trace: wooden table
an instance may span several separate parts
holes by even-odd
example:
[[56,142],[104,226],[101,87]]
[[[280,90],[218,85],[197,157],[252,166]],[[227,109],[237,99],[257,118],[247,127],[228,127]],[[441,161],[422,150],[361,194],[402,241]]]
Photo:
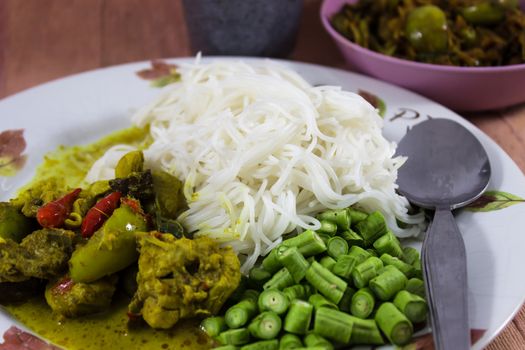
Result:
[[[188,38],[180,0],[0,0],[0,98],[55,78],[95,68],[127,62],[157,58],[188,56],[192,54]],[[511,156],[521,169],[525,171],[525,104],[498,111],[463,115],[490,136]],[[344,60],[321,26],[319,18],[320,0],[306,0],[297,45],[290,58],[294,60],[311,62],[329,66],[344,67]],[[487,348],[491,350],[525,349],[525,308],[522,308],[518,315]]]

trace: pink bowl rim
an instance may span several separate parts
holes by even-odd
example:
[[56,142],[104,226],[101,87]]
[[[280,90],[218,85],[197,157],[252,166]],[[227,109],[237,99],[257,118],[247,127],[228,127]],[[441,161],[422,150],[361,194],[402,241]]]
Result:
[[[321,6],[320,14],[321,20],[325,28],[334,39],[348,48],[358,51],[363,54],[368,55],[391,64],[395,64],[402,65],[408,68],[425,69],[429,69],[443,72],[460,73],[466,74],[471,73],[491,74],[495,73],[520,71],[525,70],[525,63],[501,66],[479,67],[471,67],[443,65],[433,64],[407,60],[395,57],[389,56],[370,50],[352,42],[346,38],[334,29],[329,21],[328,17],[333,14],[328,12],[328,4],[329,4],[338,0],[324,0]],[[341,2],[344,0],[339,0]]]

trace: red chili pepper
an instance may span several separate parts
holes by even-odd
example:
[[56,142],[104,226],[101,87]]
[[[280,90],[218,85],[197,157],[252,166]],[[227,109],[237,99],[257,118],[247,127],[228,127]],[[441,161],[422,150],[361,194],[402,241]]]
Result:
[[51,291],[56,294],[64,294],[68,292],[73,288],[74,284],[74,283],[70,277],[65,277],[60,280],[52,287]]
[[62,226],[64,222],[70,214],[72,207],[73,203],[78,197],[82,189],[77,188],[63,197],[51,202],[49,202],[42,206],[37,212],[37,220],[42,227],[47,228],[56,228]]
[[98,201],[87,213],[82,222],[81,229],[82,236],[85,238],[91,237],[103,224],[111,215],[116,208],[118,207],[121,196],[121,192],[113,192]]

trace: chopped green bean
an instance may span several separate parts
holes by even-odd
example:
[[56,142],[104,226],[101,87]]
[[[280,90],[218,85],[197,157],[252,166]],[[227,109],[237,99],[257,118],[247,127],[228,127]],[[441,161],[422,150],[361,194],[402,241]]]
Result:
[[356,263],[359,264],[366,260],[368,258],[372,256],[373,256],[370,252],[358,246],[351,246],[349,250],[348,254],[356,259]]
[[411,339],[413,332],[413,328],[412,324],[401,311],[399,311],[393,303],[385,302],[379,306],[375,315],[375,320],[381,330],[386,336],[392,344],[400,346],[407,344]]
[[350,342],[351,344],[374,345],[380,345],[384,344],[383,338],[375,320],[373,319],[363,319],[355,318],[354,320]]
[[349,249],[348,244],[342,237],[338,236],[333,236],[335,237],[330,238],[327,243],[327,251],[328,255],[337,260],[339,256],[347,254]]
[[415,273],[415,269],[412,265],[408,264],[401,260],[386,253],[381,255],[380,259],[383,261],[384,265],[391,265],[395,267],[403,273],[408,278],[409,278],[413,277]]
[[261,267],[254,267],[250,270],[249,275],[249,283],[250,287],[257,288],[261,288],[267,281],[271,279],[272,275],[272,274]]
[[227,326],[224,317],[220,316],[215,316],[206,318],[201,322],[200,326],[203,331],[210,337],[215,337],[219,335],[219,334],[227,329]]
[[335,348],[334,347],[330,341],[329,341],[323,337],[315,333],[308,333],[304,338],[304,344],[308,347],[317,347],[321,348],[325,350],[332,350]]
[[315,310],[319,309],[321,307],[326,307],[338,310],[339,309],[337,305],[328,300],[320,294],[313,294],[309,297],[308,301],[311,305],[312,304]]
[[277,254],[278,258],[281,263],[290,273],[295,283],[299,283],[303,279],[310,264],[299,251],[297,247],[281,246],[277,248]]
[[340,310],[345,312],[349,314],[351,310],[351,306],[352,298],[356,291],[351,287],[347,287],[343,295],[343,297],[339,303],[338,306]]
[[387,233],[376,240],[373,244],[373,246],[380,255],[385,253],[395,257],[400,258],[404,255],[399,241],[397,237],[389,230]]
[[274,248],[265,256],[261,263],[261,267],[265,270],[272,274],[276,272],[283,267],[279,260],[277,256],[277,248]]
[[337,227],[336,223],[329,221],[325,220],[321,220],[323,221],[320,221],[321,226],[320,227],[316,232],[320,234],[325,234],[330,236],[334,236],[337,232]]
[[369,288],[361,288],[353,295],[351,303],[351,314],[361,319],[365,319],[371,314],[374,309],[375,305],[375,298],[372,292]]
[[266,340],[260,341],[243,346],[240,350],[278,350],[279,348],[279,342],[276,338],[271,340]]
[[256,314],[258,310],[257,301],[249,298],[247,298],[242,300],[228,309],[225,314],[225,321],[229,328],[233,329],[242,327],[248,323]]
[[351,338],[353,323],[353,317],[343,312],[327,308],[321,308],[316,311],[314,323],[314,332],[324,337],[344,344],[348,344]]
[[287,296],[282,292],[278,290],[274,289],[269,289],[262,291],[258,299],[258,303],[259,311],[272,311],[280,315],[285,313],[288,309],[290,302]]
[[374,242],[380,237],[387,233],[388,230],[386,224],[385,220],[383,216],[380,211],[375,211],[366,217],[366,219],[360,222],[355,226],[359,234],[363,237],[365,246],[370,246]]
[[335,274],[345,280],[350,280],[352,271],[357,264],[357,261],[355,257],[351,255],[341,255],[336,262],[331,270]]
[[405,288],[407,281],[406,276],[400,271],[392,265],[387,265],[383,270],[383,272],[376,277],[371,280],[369,285],[374,293],[380,300],[384,301],[389,300],[394,297],[397,292]]
[[376,250],[374,249],[366,249],[366,250],[371,256],[378,257],[378,254]]
[[238,350],[238,347],[237,347],[233,345],[225,345],[223,346],[215,347],[214,350]]
[[250,299],[256,302],[257,302],[258,298],[259,298],[260,292],[256,290],[252,289],[246,289],[243,293],[241,299],[242,300],[246,299]]
[[350,221],[351,219],[347,209],[337,209],[335,210],[328,210],[323,212],[317,216],[318,220],[323,221],[328,221],[336,224],[339,230],[344,230],[349,229],[351,223]]
[[309,328],[312,317],[313,310],[313,306],[309,303],[301,300],[292,301],[288,312],[285,318],[284,323],[284,330],[290,333],[304,335],[302,334],[306,334]]
[[424,281],[419,278],[412,278],[410,279],[409,279],[405,287],[405,289],[409,292],[413,294],[415,294],[423,298],[425,298],[426,293],[425,288]]
[[303,344],[301,340],[297,335],[289,333],[285,333],[280,339],[280,345],[279,350],[284,350],[302,348]]
[[328,234],[317,231],[316,230],[317,235],[322,239],[325,244],[325,246],[328,241],[332,236]]
[[368,216],[368,214],[362,211],[355,208],[350,207],[346,209],[350,218],[351,225],[356,225],[362,221],[364,221]]
[[324,257],[320,259],[319,263],[324,267],[331,271],[336,263],[336,260],[333,258],[329,256],[324,256]]
[[355,286],[358,288],[363,288],[367,286],[370,280],[374,278],[378,275],[378,271],[383,267],[383,263],[379,258],[371,256],[361,263],[354,267],[351,275]]
[[270,280],[266,282],[263,286],[264,289],[276,289],[281,290],[294,284],[294,280],[293,277],[286,267],[284,267],[276,273],[275,274]]
[[427,316],[427,304],[425,300],[419,296],[411,293],[405,290],[402,290],[397,293],[393,301],[394,305],[412,322],[417,323],[425,321]]
[[318,236],[316,232],[310,230],[306,230],[300,234],[284,241],[282,244],[289,246],[296,246],[301,254],[306,257],[316,255],[325,252],[327,248],[325,244],[322,239]]
[[247,277],[243,274],[241,274],[241,278],[238,286],[235,290],[230,296],[228,300],[228,301],[233,302],[237,302],[241,300],[242,300],[243,295],[247,288],[248,282],[248,277]]
[[315,262],[311,264],[306,273],[306,280],[317,290],[322,294],[329,300],[337,304],[341,299],[348,284],[343,280],[318,263]]
[[247,328],[239,328],[237,329],[231,329],[223,332],[216,338],[221,345],[242,345],[248,343],[250,340],[250,334]]
[[268,340],[276,338],[280,331],[282,326],[282,321],[278,314],[272,311],[264,311],[252,320],[248,327],[248,329],[253,337],[260,339]]
[[283,293],[288,299],[290,301],[297,299],[305,300],[305,302],[308,298],[307,292],[304,285],[297,284],[283,289]]
[[408,246],[403,248],[403,253],[402,260],[406,263],[411,265],[416,261],[420,259],[420,255],[417,249]]
[[362,237],[354,231],[350,229],[349,229],[339,233],[340,236],[347,241],[348,245],[351,246],[357,245],[358,246],[362,246],[364,245],[364,241]]

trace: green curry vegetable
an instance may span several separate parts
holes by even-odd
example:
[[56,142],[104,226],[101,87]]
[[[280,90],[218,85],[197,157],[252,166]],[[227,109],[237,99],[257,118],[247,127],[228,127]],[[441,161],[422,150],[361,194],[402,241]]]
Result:
[[338,13],[331,18],[331,22],[335,29],[350,40],[363,47],[391,56],[428,63],[463,66],[495,66],[525,63],[525,13],[519,9],[518,2],[514,0],[381,0],[374,1],[361,0],[354,4],[345,5]]

